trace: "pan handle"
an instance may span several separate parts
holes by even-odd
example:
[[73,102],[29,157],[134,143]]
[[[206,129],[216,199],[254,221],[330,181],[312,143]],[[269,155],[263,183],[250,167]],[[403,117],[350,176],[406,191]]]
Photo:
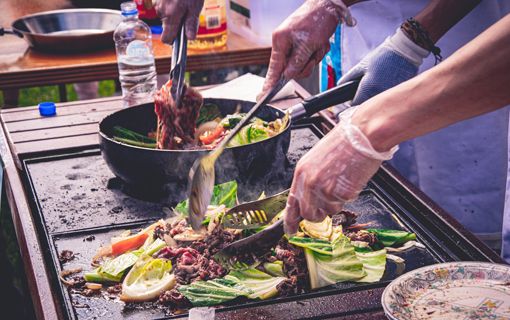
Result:
[[6,29],[2,27],[0,27],[0,36],[2,36],[6,34],[12,34],[18,36],[18,37],[23,38],[23,34],[19,31],[15,29]]
[[314,114],[327,108],[353,99],[356,93],[360,80],[349,81],[344,84],[337,86],[318,94],[305,99],[303,102],[292,107],[290,111],[293,121],[306,117],[312,116]]

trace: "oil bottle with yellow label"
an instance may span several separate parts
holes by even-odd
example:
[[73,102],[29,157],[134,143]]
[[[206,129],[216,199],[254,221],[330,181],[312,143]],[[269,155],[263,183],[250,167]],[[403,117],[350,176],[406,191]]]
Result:
[[227,38],[226,0],[205,0],[204,5],[200,14],[198,31],[196,39],[188,41],[188,48],[198,50],[203,50],[215,48],[220,48],[226,46]]

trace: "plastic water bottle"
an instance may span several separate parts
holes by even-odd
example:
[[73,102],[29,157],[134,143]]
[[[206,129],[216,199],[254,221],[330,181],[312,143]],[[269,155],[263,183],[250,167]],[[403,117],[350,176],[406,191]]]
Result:
[[154,95],[157,89],[156,71],[152,45],[152,35],[149,26],[138,18],[138,11],[135,2],[125,2],[121,4],[123,20],[117,27],[114,33],[114,38],[118,63],[120,81],[122,90],[122,94],[125,107],[152,102],[154,101]]

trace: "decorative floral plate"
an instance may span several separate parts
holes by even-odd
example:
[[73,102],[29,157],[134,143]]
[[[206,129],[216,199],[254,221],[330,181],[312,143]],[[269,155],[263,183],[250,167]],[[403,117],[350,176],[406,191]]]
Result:
[[417,269],[401,276],[388,285],[382,296],[382,305],[388,318],[397,320],[420,319],[448,320],[453,319],[471,320],[480,319],[489,319],[493,320],[510,319],[510,266],[505,265],[477,262],[453,262],[433,265]]

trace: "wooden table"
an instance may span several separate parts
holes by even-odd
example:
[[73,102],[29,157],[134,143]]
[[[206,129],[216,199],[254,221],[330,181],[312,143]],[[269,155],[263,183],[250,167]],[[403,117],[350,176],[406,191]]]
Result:
[[[118,78],[117,60],[114,49],[108,49],[103,51],[70,55],[61,55],[38,52],[29,48],[24,40],[13,36],[3,36],[0,42],[0,90],[5,89],[81,82],[112,79]],[[258,45],[249,41],[234,33],[229,33],[226,47],[219,49],[204,51],[188,50],[187,69],[191,71],[208,70],[225,67],[268,64],[271,47]],[[157,72],[165,74],[169,72],[171,63],[171,47],[162,43],[156,34],[153,41]]]

